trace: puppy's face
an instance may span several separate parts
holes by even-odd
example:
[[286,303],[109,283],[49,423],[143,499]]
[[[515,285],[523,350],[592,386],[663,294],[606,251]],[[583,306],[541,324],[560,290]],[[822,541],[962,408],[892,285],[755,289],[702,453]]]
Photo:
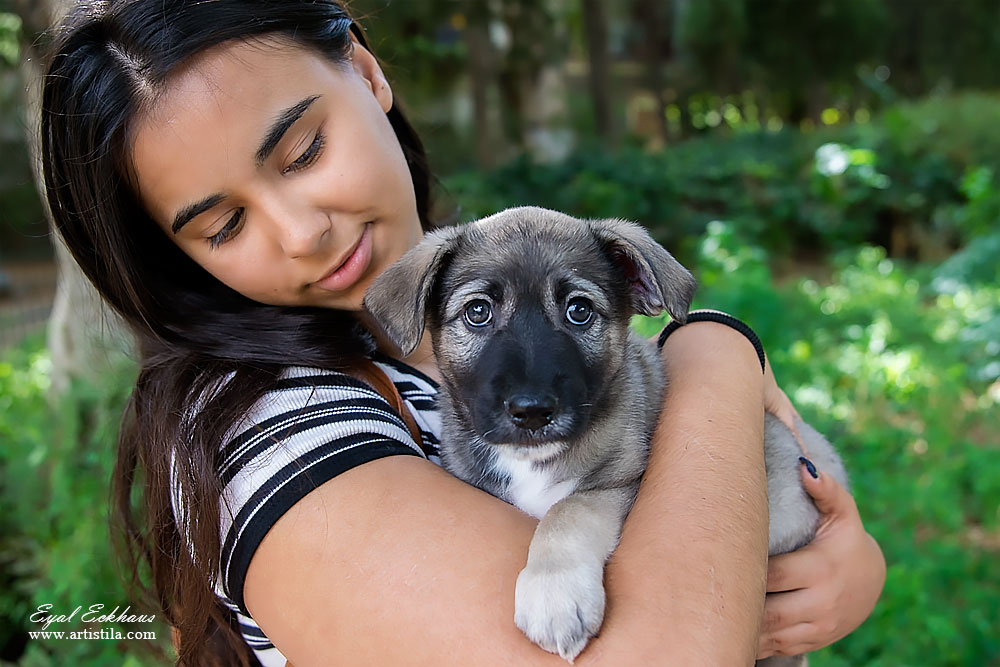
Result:
[[501,228],[469,229],[442,270],[430,299],[428,320],[441,373],[452,398],[474,432],[488,443],[513,446],[513,454],[532,459],[546,459],[559,453],[564,444],[585,430],[593,414],[600,411],[615,372],[622,366],[631,307],[629,290],[620,269],[593,236],[579,228],[566,229],[514,225]]
[[405,355],[418,345],[426,324],[430,331],[445,386],[462,422],[488,443],[511,447],[514,455],[538,461],[554,457],[607,407],[609,393],[614,391],[614,376],[623,365],[631,314],[655,315],[665,309],[676,319],[684,320],[694,289],[694,279],[638,225],[618,220],[581,220],[553,211],[526,207],[508,210],[464,226],[435,231],[375,280],[365,297],[366,308]]

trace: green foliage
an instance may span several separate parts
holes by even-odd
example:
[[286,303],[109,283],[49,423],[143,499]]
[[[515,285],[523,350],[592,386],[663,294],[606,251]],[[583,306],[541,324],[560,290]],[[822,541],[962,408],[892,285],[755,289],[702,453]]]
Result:
[[900,158],[911,159],[927,159],[933,155],[941,155],[945,161],[960,164],[996,164],[1000,159],[997,150],[1000,146],[1000,128],[994,119],[998,102],[995,94],[970,92],[959,95],[931,97],[894,106],[881,114],[887,143],[894,147]]
[[[709,220],[722,216],[735,220],[742,230],[755,238],[770,235],[769,245],[786,244],[786,231],[781,223],[786,217],[794,219],[805,198],[801,186],[786,177],[808,161],[803,147],[795,142],[792,133],[772,134],[756,133],[727,138],[709,138],[687,141],[661,153],[646,153],[630,146],[615,155],[599,149],[581,149],[560,164],[538,164],[525,157],[487,174],[459,173],[445,180],[447,187],[463,206],[462,217],[468,220],[513,205],[532,204],[560,210],[582,217],[621,217],[641,221],[674,250],[685,253],[677,244],[701,234]],[[774,224],[766,225],[764,212]]]
[[[711,219],[728,219],[750,242],[774,252],[833,250],[878,242],[901,254],[936,257],[996,228],[1000,206],[1000,191],[996,175],[1000,169],[1000,134],[993,119],[1000,117],[1000,97],[972,94],[894,107],[873,122],[817,131],[741,132],[728,136],[709,136],[688,140],[659,152],[646,152],[630,146],[614,154],[588,145],[558,164],[538,164],[525,157],[486,174],[457,173],[444,181],[455,198],[463,204],[463,217],[468,220],[514,204],[536,204],[586,217],[625,217],[643,222],[664,242],[686,257],[685,240],[701,235]],[[967,121],[972,130],[955,127]],[[956,121],[944,121],[954,111]]]
[[[733,225],[713,221],[699,246],[696,273],[701,283],[695,306],[719,308],[748,321],[761,336],[777,376],[804,417],[830,436],[845,457],[857,501],[867,528],[882,546],[889,568],[885,591],[872,617],[856,632],[810,659],[812,665],[988,665],[1000,660],[1000,372],[1000,287],[997,283],[966,282],[960,271],[926,266],[907,267],[886,257],[881,248],[863,247],[839,255],[836,273],[828,286],[807,279],[775,288],[764,252],[740,240]],[[948,274],[948,282],[933,277]]]
[[30,353],[25,349],[13,349],[0,360],[0,443],[5,443],[0,449],[0,584],[0,655],[9,655],[18,651],[23,644],[30,614],[33,609],[30,604],[35,571],[36,544],[22,532],[20,518],[12,499],[12,480],[4,461],[14,452],[8,450],[8,444],[14,441],[13,425],[18,423],[18,430],[24,437],[35,440],[40,439],[44,410],[43,396],[47,382],[45,360],[39,355]]
[[20,50],[18,42],[18,38],[21,28],[21,21],[17,15],[0,11],[0,62],[10,65],[15,65],[18,61]]
[[[47,400],[49,359],[41,336],[4,351],[0,367],[0,505],[5,524],[0,527],[0,577],[12,581],[0,596],[0,627],[12,629],[16,637],[4,637],[9,643],[25,639],[25,631],[42,629],[28,619],[42,604],[51,604],[54,612],[68,614],[79,605],[105,604],[105,612],[130,604],[114,567],[108,530],[109,484],[118,423],[134,374],[131,368],[109,369],[101,387],[76,383],[63,401],[51,407]],[[122,664],[128,653],[134,664],[147,663],[151,654],[142,640],[59,641],[42,639],[30,641],[19,664],[33,667]],[[157,631],[160,654],[168,635],[162,623],[127,626],[109,623],[89,626],[77,619],[73,623],[55,624],[48,629],[68,632],[82,630]],[[156,613],[132,607],[131,614]]]

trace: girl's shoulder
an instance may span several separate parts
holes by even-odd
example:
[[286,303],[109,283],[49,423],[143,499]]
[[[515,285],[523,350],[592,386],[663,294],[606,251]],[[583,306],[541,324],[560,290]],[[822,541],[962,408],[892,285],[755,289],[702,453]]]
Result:
[[436,456],[440,423],[436,408],[437,385],[421,373],[400,362],[385,357],[372,360],[392,383],[420,431],[421,441],[416,443],[401,414],[385,395],[363,380],[343,372],[303,366],[287,366],[238,423],[233,426],[222,443],[219,474],[225,484],[244,469],[257,470],[264,464],[273,470],[275,458],[302,463],[304,458],[333,456],[353,451],[343,465],[357,464],[359,457],[366,460],[390,453],[401,453]]
[[[310,367],[292,366],[284,368],[240,421],[232,427],[219,447],[216,470],[222,491],[220,525],[221,560],[217,592],[225,604],[249,617],[243,602],[243,583],[252,555],[269,529],[288,509],[314,489],[349,469],[387,456],[408,455],[423,457],[439,464],[436,454],[440,425],[434,402],[437,386],[430,378],[398,361],[380,357],[372,359],[395,386],[420,431],[422,443],[415,442],[404,420],[388,400],[370,385],[346,373]],[[179,486],[172,493],[175,516],[183,527],[184,514]],[[237,376],[224,377],[217,388],[238,380]],[[176,461],[172,463],[172,484],[178,484]]]
[[363,423],[354,426],[371,427],[381,424],[407,429],[398,409],[400,398],[419,428],[424,442],[414,443],[427,452],[435,452],[440,425],[436,401],[439,387],[433,379],[402,362],[382,355],[375,355],[369,360],[392,384],[397,401],[387,395],[391,390],[374,386],[367,380],[342,372],[299,366],[286,367],[273,384],[256,403],[235,430],[247,431],[248,425],[258,432],[262,422],[301,423],[305,414],[312,414],[311,425],[347,425],[358,420]]
[[[285,436],[292,436],[304,427],[327,429],[336,425],[347,426],[360,420],[363,426],[373,427],[378,423],[406,427],[394,405],[389,402],[384,389],[378,390],[364,380],[344,372],[307,366],[287,366],[280,370],[255,402],[227,432],[224,438],[223,448],[232,448],[236,443],[281,425]],[[383,355],[373,355],[370,361],[388,378],[425,435],[435,443],[440,427],[436,409],[437,383],[423,373],[402,362]],[[193,416],[232,383],[241,381],[236,373],[230,373],[221,377],[195,400],[189,409]]]

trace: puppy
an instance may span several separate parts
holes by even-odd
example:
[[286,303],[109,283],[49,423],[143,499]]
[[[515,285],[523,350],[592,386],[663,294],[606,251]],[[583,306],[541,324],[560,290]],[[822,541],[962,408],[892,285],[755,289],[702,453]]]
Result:
[[[376,279],[365,297],[365,306],[405,356],[416,347],[428,327],[443,381],[439,400],[443,427],[441,462],[452,473],[540,519],[515,590],[515,623],[533,642],[571,662],[599,630],[605,609],[603,566],[615,547],[647,462],[650,436],[658,419],[666,380],[656,348],[628,328],[632,314],[656,315],[665,310],[675,319],[684,321],[695,287],[694,278],[639,225],[619,220],[580,220],[547,209],[513,208],[464,226],[436,230]],[[798,444],[780,420],[766,414],[765,441],[770,512],[770,554],[784,553],[810,542],[819,514],[799,483]],[[847,483],[838,457],[823,437],[801,422],[798,427],[815,462],[843,483]]]

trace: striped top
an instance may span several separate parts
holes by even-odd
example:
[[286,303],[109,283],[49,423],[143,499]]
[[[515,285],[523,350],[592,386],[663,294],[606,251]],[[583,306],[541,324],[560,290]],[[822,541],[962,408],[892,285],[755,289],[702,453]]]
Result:
[[[224,486],[220,507],[221,555],[216,591],[222,603],[237,615],[243,636],[264,667],[283,667],[286,661],[251,618],[243,599],[244,580],[252,556],[267,532],[284,513],[307,494],[340,473],[371,460],[393,455],[413,455],[425,457],[424,451],[436,452],[441,423],[434,404],[438,384],[416,369],[381,355],[372,359],[393,382],[410,411],[421,432],[423,448],[414,442],[403,420],[379,393],[359,380],[342,373],[302,367],[290,367],[225,439],[219,474]],[[183,531],[184,513],[179,501],[177,474],[172,475],[172,496],[174,515]],[[438,457],[433,453],[427,458],[439,464]]]

